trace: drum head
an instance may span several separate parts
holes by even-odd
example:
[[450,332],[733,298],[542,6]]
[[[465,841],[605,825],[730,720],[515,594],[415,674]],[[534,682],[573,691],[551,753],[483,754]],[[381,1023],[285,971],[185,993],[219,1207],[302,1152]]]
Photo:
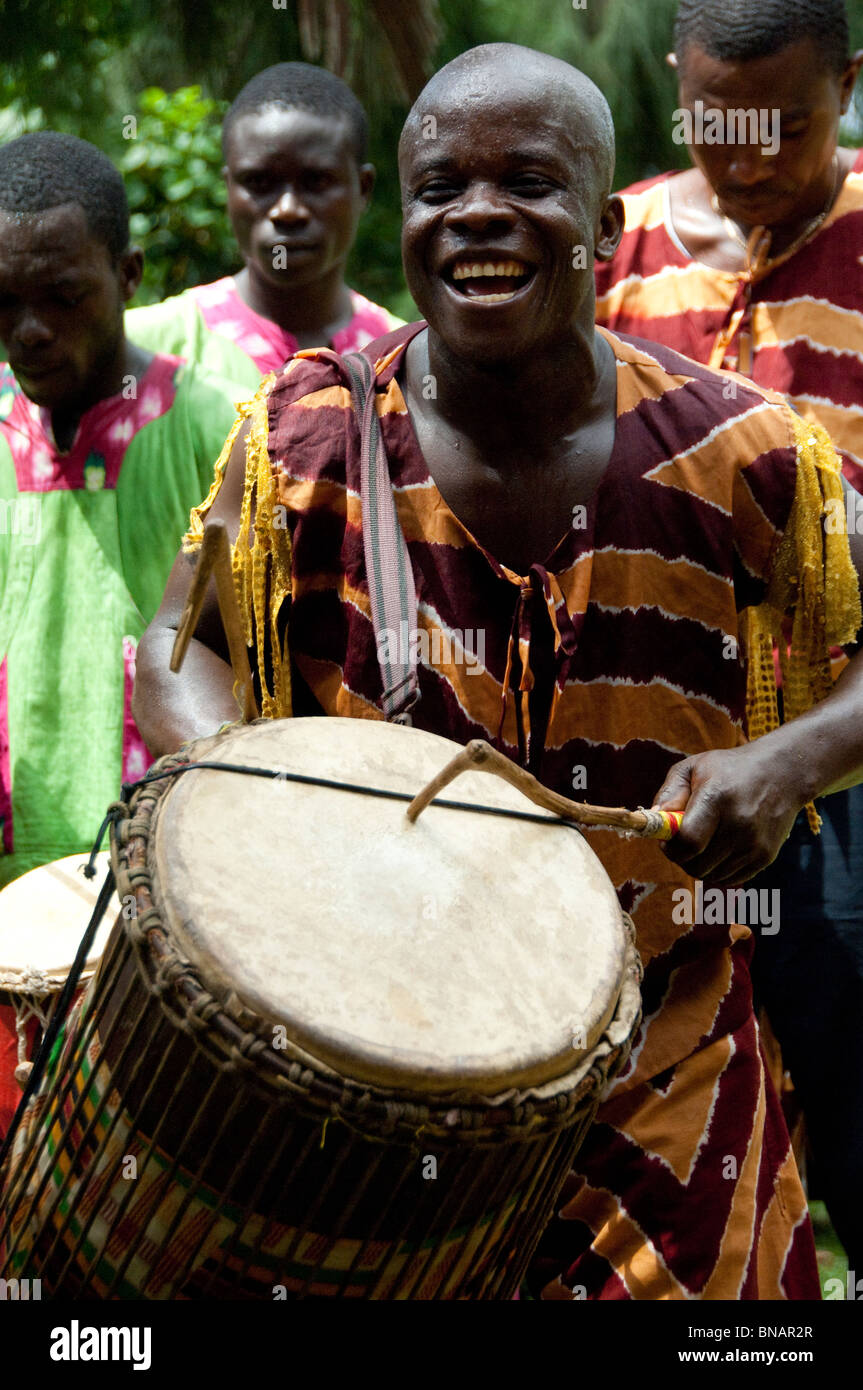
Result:
[[[33,974],[61,980],[68,976],[109,867],[109,853],[103,851],[97,856],[96,877],[86,879],[82,871],[88,860],[87,854],[79,853],[32,869],[6,886],[0,894],[0,989],[12,989]],[[101,956],[120,907],[115,894],[98,929],[87,962],[86,969],[91,975]]]
[[[578,832],[547,817],[546,824],[430,805],[413,825],[405,819],[406,804],[340,790],[201,769],[180,775],[159,806],[149,856],[159,910],[178,947],[197,967],[207,988],[220,999],[231,993],[290,1040],[346,1077],[408,1091],[498,1093],[512,1086],[532,1086],[565,1075],[593,1048],[615,1008],[624,970],[627,934],[613,887],[596,855]],[[206,758],[416,794],[460,749],[439,736],[377,721],[306,718],[259,724],[227,733]],[[542,816],[521,794],[490,774],[461,775],[443,794],[449,800]]]

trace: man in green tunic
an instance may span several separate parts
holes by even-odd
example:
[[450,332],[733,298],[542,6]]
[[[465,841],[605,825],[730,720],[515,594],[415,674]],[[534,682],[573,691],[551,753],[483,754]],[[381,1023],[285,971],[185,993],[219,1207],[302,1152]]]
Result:
[[[0,341],[5,359],[0,370],[0,886],[39,864],[89,848],[122,780],[141,776],[151,760],[130,713],[137,641],[156,609],[190,509],[208,491],[213,465],[244,389],[227,382],[205,383],[177,357],[152,354],[124,338],[123,311],[141,279],[142,252],[129,246],[128,209],[121,176],[100,150],[71,136],[39,131],[0,148]],[[0,1008],[0,1134],[15,1099],[7,1074],[15,1060]]]

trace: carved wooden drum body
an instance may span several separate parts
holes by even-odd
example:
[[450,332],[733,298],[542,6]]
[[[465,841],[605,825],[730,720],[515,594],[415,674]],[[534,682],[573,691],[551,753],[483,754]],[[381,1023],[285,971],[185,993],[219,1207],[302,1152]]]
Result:
[[96,978],[72,1015],[7,1166],[0,1266],[5,1277],[40,1277],[48,1295],[149,1298],[201,1297],[502,1298],[515,1291],[606,1083],[625,1060],[639,1018],[638,963],[630,928],[601,864],[576,829],[534,809],[516,790],[486,774],[468,773],[410,824],[405,804],[458,750],[449,740],[379,721],[303,719],[244,726],[159,763],[156,772],[182,767],[197,757],[247,770],[197,768],[161,778],[137,793],[113,844],[120,897],[135,895],[137,914],[117,921]]

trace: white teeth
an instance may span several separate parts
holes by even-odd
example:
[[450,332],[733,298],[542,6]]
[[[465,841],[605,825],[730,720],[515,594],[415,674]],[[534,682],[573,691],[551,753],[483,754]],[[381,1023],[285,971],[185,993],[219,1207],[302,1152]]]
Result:
[[527,274],[527,267],[522,263],[513,261],[494,263],[480,263],[458,262],[453,269],[453,280],[461,280],[469,278],[490,278],[494,277],[519,278]]
[[490,304],[509,300],[514,297],[515,292],[507,292],[503,293],[498,293],[483,295],[475,295],[469,296],[470,301]]

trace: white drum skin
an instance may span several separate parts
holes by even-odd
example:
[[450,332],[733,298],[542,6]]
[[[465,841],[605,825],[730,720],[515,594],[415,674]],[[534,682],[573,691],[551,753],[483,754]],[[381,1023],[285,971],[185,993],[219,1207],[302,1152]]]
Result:
[[[460,776],[446,791],[447,800],[514,811],[534,819],[512,819],[431,805],[410,825],[405,803],[295,782],[194,770],[178,778],[161,809],[150,857],[161,887],[160,908],[174,936],[214,989],[217,981],[243,1004],[285,1031],[291,1042],[352,1079],[436,1094],[468,1088],[491,1095],[513,1086],[539,1085],[565,1073],[594,1046],[615,1009],[627,948],[627,934],[614,890],[599,860],[579,832],[537,812],[518,792],[490,774],[475,772]],[[232,732],[207,757],[415,795],[459,748],[437,735],[375,721],[310,718],[260,724]]]
[[[9,884],[0,893],[0,993],[28,993],[28,981],[43,982],[55,991],[60,989],[67,978],[108,870],[109,854],[104,850],[97,855],[96,877],[85,879],[82,870],[89,856],[81,853],[57,860],[31,870]],[[82,975],[83,981],[91,977],[99,961],[120,905],[115,894],[98,929]]]

